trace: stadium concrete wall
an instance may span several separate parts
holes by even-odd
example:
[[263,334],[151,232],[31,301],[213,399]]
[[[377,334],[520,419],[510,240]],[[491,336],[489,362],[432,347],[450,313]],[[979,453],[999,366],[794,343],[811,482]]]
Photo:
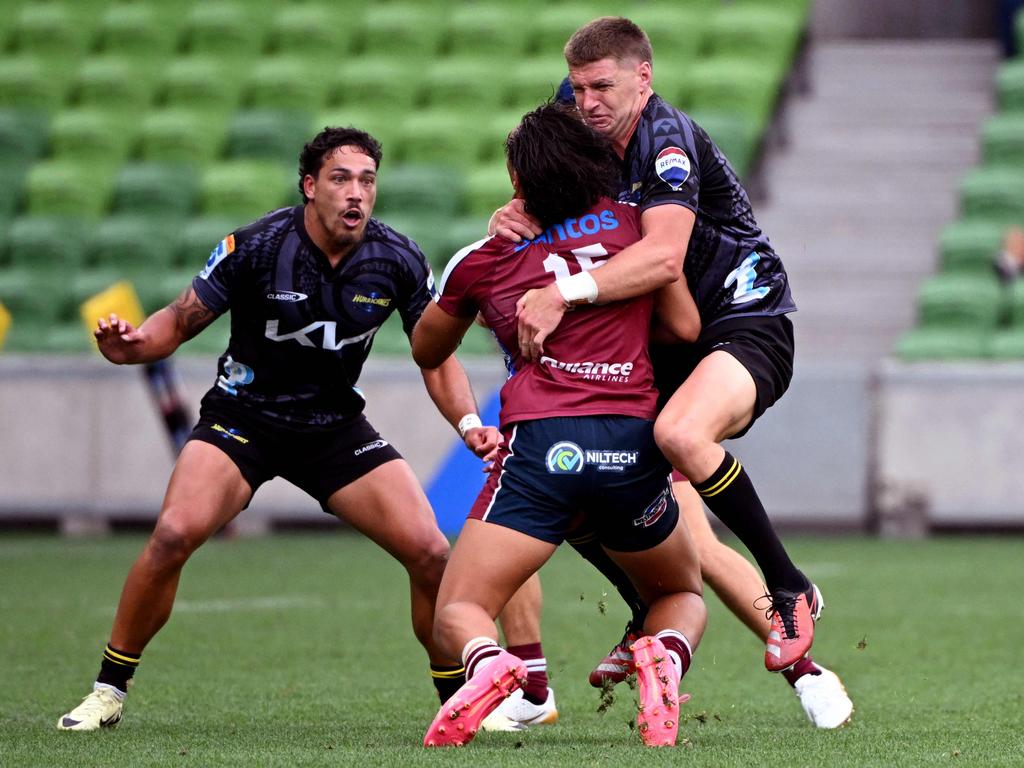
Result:
[[[787,396],[763,416],[747,437],[726,444],[750,472],[773,519],[782,526],[826,530],[877,530],[889,534],[920,534],[934,527],[1024,526],[1024,473],[1016,467],[1024,453],[1024,364],[984,365],[903,365],[887,362],[874,372],[861,366],[801,365]],[[0,359],[0,521],[56,520],[68,532],[102,531],[110,521],[152,519],[158,511],[173,462],[171,450],[138,368],[112,366],[94,357],[45,358],[7,356]],[[451,473],[450,458],[461,450],[457,437],[434,409],[410,360],[371,359],[360,383],[368,397],[367,415],[384,437],[398,447],[428,488],[441,470]],[[237,525],[259,531],[270,522],[315,522],[327,519],[314,502],[282,480],[275,480],[261,489]],[[194,415],[214,376],[213,361],[187,358],[175,361]],[[486,403],[503,379],[499,359],[468,362],[467,366],[480,402]],[[467,484],[477,489],[483,480],[477,463],[458,464]]]

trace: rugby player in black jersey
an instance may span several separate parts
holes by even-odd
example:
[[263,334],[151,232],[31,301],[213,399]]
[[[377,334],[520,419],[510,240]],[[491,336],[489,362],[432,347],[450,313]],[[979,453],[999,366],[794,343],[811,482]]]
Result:
[[[707,579],[743,621],[766,641],[765,662],[769,670],[780,671],[793,683],[812,722],[821,727],[835,727],[849,720],[853,707],[835,674],[814,664],[807,655],[822,602],[817,590],[788,558],[742,465],[719,445],[723,439],[741,436],[786,391],[792,374],[793,328],[786,315],[795,310],[784,268],[752,214],[748,198],[724,155],[698,125],[652,91],[652,50],[644,32],[625,18],[604,17],[583,25],[564,48],[574,99],[586,122],[613,140],[623,161],[618,200],[637,203],[642,210],[642,240],[609,260],[601,270],[578,274],[545,289],[526,292],[518,304],[520,346],[527,357],[539,357],[546,338],[572,304],[615,301],[648,292],[684,276],[701,311],[702,333],[695,345],[651,348],[662,406],[656,429],[659,446],[711,509],[753,553],[770,591],[769,621],[760,620],[752,603],[762,586],[756,574],[739,555],[719,544],[704,521],[708,542],[700,554],[710,569],[720,564],[718,583]],[[536,237],[542,230],[516,199],[494,213],[489,231],[515,239]],[[622,679],[630,667],[626,642],[605,662],[620,669],[595,670],[593,678]],[[687,484],[678,484],[680,504],[691,520],[704,515]]]
[[[153,533],[128,574],[93,692],[57,723],[62,730],[93,730],[118,724],[127,687],[145,647],[169,618],[183,565],[202,543],[243,511],[261,483],[279,475],[306,491],[323,507],[384,548],[406,568],[410,580],[413,630],[427,651],[435,684],[443,702],[463,681],[461,666],[440,652],[432,637],[434,606],[449,546],[410,467],[362,415],[364,399],[356,383],[377,330],[396,309],[408,335],[431,298],[432,280],[425,257],[413,242],[372,217],[381,151],[374,137],[352,128],[326,128],[304,147],[299,163],[299,186],[305,204],[275,211],[227,236],[214,250],[202,271],[172,304],[152,315],[138,329],[114,315],[99,320],[95,335],[101,353],[114,364],[142,363],[166,357],[225,312],[231,312],[231,338],[219,361],[217,381],[203,398],[199,421],[179,456]],[[498,431],[482,427],[465,373],[453,356],[436,370],[422,372],[426,388],[440,411],[479,456],[497,446]]]

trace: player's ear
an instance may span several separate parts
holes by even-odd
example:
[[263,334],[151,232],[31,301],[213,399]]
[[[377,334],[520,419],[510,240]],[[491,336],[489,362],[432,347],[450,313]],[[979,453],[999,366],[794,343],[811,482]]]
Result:
[[313,200],[315,197],[316,180],[312,175],[306,174],[303,178],[303,191],[305,195],[309,200]]
[[646,88],[650,88],[653,77],[652,66],[650,62],[646,61],[641,61],[637,69],[642,85]]

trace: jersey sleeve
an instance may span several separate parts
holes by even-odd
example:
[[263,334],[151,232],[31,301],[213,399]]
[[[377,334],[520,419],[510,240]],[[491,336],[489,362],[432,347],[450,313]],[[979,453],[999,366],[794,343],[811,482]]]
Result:
[[678,204],[696,212],[699,200],[700,170],[692,123],[684,115],[666,105],[663,109],[656,112],[649,128],[651,132],[645,155],[641,158],[642,168],[641,172],[644,192],[639,204],[641,211],[664,204]]
[[233,289],[245,264],[244,248],[236,247],[236,236],[233,232],[227,236],[214,248],[202,269],[192,282],[192,286],[197,296],[207,308],[218,314],[222,314],[229,309]]
[[479,304],[474,294],[485,275],[486,259],[481,257],[481,252],[491,240],[485,239],[468,245],[456,253],[445,268],[438,291],[436,301],[439,307],[450,315],[457,317],[475,317],[479,309]]
[[408,262],[409,267],[408,278],[402,298],[398,305],[398,309],[406,335],[411,338],[413,328],[431,299],[434,292],[434,283],[432,271],[423,253],[415,243],[408,240]]

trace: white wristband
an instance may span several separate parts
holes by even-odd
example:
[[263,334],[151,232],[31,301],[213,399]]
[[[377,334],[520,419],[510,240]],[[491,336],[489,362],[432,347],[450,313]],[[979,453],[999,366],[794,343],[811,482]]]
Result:
[[556,284],[566,303],[571,305],[595,303],[598,295],[598,287],[592,275],[585,271],[574,275],[557,279]]
[[474,413],[470,413],[462,417],[458,423],[458,430],[461,438],[465,438],[466,433],[471,429],[483,427],[482,422],[478,414]]

